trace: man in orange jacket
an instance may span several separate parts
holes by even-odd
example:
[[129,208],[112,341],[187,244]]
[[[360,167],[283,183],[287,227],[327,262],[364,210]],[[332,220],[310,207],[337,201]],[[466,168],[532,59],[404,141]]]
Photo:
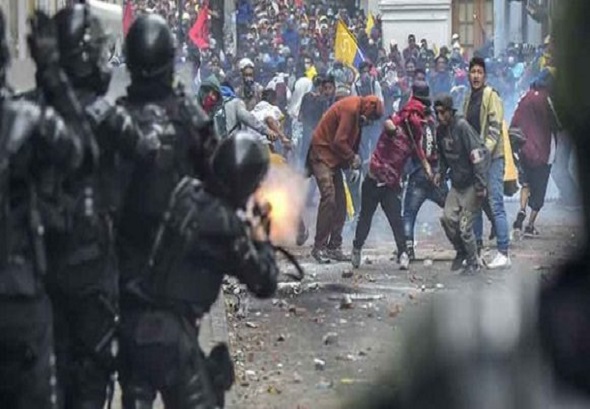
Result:
[[345,168],[359,169],[361,165],[361,160],[358,154],[361,137],[361,128],[382,117],[384,111],[382,102],[374,95],[363,97],[353,96],[342,99],[333,105],[324,115],[314,132],[308,157],[308,165],[318,184],[321,198],[318,210],[315,241],[312,255],[318,262],[323,264],[328,263],[332,260],[339,261],[350,261],[350,257],[343,254],[341,247],[342,243],[342,232],[346,217],[346,202],[342,172]]

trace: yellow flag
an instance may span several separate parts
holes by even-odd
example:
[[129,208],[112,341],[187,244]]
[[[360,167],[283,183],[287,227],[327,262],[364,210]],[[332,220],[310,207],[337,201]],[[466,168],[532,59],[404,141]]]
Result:
[[346,25],[342,20],[339,20],[337,24],[335,41],[334,46],[334,51],[335,59],[350,67],[357,68],[365,59],[357,43],[355,36],[350,31]]
[[354,205],[353,202],[349,187],[345,176],[342,174],[343,178],[344,190],[345,191],[346,203],[347,214],[349,218],[353,218],[355,213]]
[[374,18],[372,14],[373,13],[369,13],[369,16],[367,20],[365,31],[368,37],[369,36],[371,35],[371,32],[375,24]]

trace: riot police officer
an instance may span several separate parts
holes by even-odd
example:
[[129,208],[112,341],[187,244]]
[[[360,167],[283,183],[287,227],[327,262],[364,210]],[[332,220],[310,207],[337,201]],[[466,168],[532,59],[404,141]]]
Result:
[[[131,78],[131,83],[127,90],[127,97],[119,102],[131,115],[142,131],[156,139],[155,149],[135,159],[121,208],[117,234],[117,245],[122,285],[138,274],[150,251],[160,219],[167,206],[167,198],[183,176],[190,175],[204,180],[209,177],[208,162],[218,140],[213,130],[212,121],[200,107],[179,88],[174,86],[174,70],[175,40],[164,19],[154,14],[139,16],[132,24],[126,38],[127,65]],[[122,292],[122,305],[125,296]]]
[[185,178],[176,187],[170,196],[169,204],[158,230],[143,274],[130,284],[127,308],[123,311],[121,333],[123,407],[127,409],[150,408],[158,390],[161,394],[167,409],[186,408],[201,409],[223,407],[223,395],[233,381],[233,371],[226,346],[217,346],[209,358],[205,358],[198,344],[199,321],[216,300],[225,273],[235,274],[257,297],[270,297],[276,291],[278,271],[273,247],[268,240],[268,226],[263,212],[255,212],[262,217],[248,226],[238,215],[267,172],[269,164],[269,154],[262,144],[246,133],[238,133],[222,142],[211,160],[214,177],[202,183],[195,178]]
[[[45,184],[57,192],[59,199],[54,203],[48,203],[46,208],[53,216],[48,227],[48,246],[49,254],[48,289],[54,310],[57,365],[61,399],[65,408],[101,409],[112,386],[109,382],[115,369],[115,360],[112,347],[114,339],[118,306],[118,275],[114,244],[115,219],[123,186],[125,171],[130,165],[126,163],[139,151],[143,149],[141,133],[124,109],[112,105],[105,97],[111,78],[108,57],[107,37],[98,18],[91,13],[88,6],[79,4],[61,9],[54,18],[60,58],[59,63],[72,85],[96,138],[94,148],[87,151],[82,166],[76,172],[66,175],[49,171],[45,176]],[[51,103],[56,96],[43,92],[36,97]]]
[[37,79],[44,92],[56,95],[53,106],[41,106],[12,96],[5,85],[4,74],[9,61],[7,45],[4,34],[4,17],[0,10],[0,69],[1,75],[0,124],[0,336],[0,401],[3,407],[20,409],[55,408],[57,401],[55,390],[55,358],[53,354],[53,322],[50,303],[45,290],[44,277],[47,267],[44,223],[39,199],[43,190],[41,177],[47,169],[55,167],[67,173],[81,164],[84,148],[88,148],[93,138],[91,130],[65,76],[58,66],[59,55],[50,18],[38,12],[32,19],[32,34],[29,39],[31,53],[37,64]]

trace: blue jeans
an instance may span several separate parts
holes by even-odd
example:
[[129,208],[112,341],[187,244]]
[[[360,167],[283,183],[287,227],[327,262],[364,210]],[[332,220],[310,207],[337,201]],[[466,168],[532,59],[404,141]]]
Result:
[[408,242],[414,241],[414,230],[418,212],[427,199],[437,204],[440,208],[444,207],[445,201],[448,191],[447,183],[441,183],[441,186],[437,188],[425,177],[423,170],[419,170],[410,176],[406,189],[404,199],[403,216],[405,236]]
[[[498,251],[504,254],[508,254],[509,244],[510,244],[508,223],[504,203],[504,157],[492,160],[488,175],[487,196],[495,221],[495,226]],[[477,240],[482,240],[483,232],[483,224],[482,213],[480,210],[474,219],[474,232]]]

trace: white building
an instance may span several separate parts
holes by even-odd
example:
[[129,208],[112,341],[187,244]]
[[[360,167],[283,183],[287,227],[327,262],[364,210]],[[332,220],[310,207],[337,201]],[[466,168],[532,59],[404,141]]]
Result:
[[498,50],[503,49],[510,42],[524,42],[539,44],[550,29],[548,20],[543,23],[536,22],[531,15],[544,10],[550,11],[552,0],[511,1],[507,0],[360,0],[360,4],[370,10],[377,8],[382,15],[383,23],[384,43],[388,44],[394,38],[404,48],[409,34],[414,34],[419,42],[423,37],[438,46],[449,45],[453,33],[458,33],[461,37],[462,44],[469,52],[483,45],[487,39],[493,38]]

